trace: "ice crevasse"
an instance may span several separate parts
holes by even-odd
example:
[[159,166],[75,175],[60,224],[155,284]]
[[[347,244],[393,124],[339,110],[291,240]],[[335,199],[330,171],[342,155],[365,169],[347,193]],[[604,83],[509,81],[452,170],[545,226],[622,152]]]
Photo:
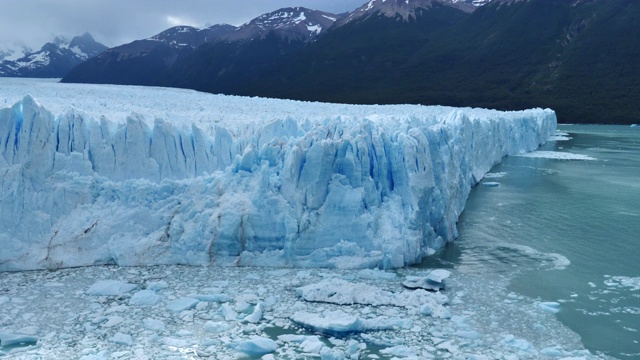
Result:
[[[236,125],[231,114],[222,122],[185,124],[133,114],[123,120],[94,117],[73,108],[55,115],[29,95],[11,106],[0,110],[0,271],[72,267],[98,264],[139,265],[172,264],[204,265],[209,264],[275,266],[361,268],[393,268],[413,264],[457,236],[456,223],[472,187],[504,156],[532,151],[553,134],[557,125],[554,111],[538,109],[514,112],[440,107],[404,106],[398,115],[379,116],[368,106],[341,107],[342,114],[313,119],[305,113],[318,104],[233,97],[251,111],[253,103],[273,101],[273,106],[287,106],[297,115],[262,119],[259,111]],[[211,95],[211,102],[224,104],[226,97]],[[225,112],[222,104],[214,111]]]

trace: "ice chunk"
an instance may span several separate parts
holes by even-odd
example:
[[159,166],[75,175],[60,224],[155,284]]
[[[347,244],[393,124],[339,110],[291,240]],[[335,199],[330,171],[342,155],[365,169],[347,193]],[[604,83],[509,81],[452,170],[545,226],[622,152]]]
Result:
[[108,317],[106,322],[102,324],[102,327],[107,328],[109,328],[117,326],[124,322],[124,318],[120,316],[115,315],[113,316]]
[[162,297],[158,295],[152,290],[142,290],[135,293],[129,300],[129,304],[135,306],[149,306],[154,305],[161,301]]
[[447,270],[441,269],[437,269],[432,271],[425,277],[408,276],[403,283],[403,287],[404,286],[410,289],[421,289],[437,291],[441,290],[445,288],[445,280],[450,276],[450,272]]
[[232,326],[225,322],[219,322],[207,321],[204,326],[204,330],[208,332],[215,333],[222,332],[226,331],[231,328],[231,327]]
[[516,156],[532,158],[543,158],[565,160],[598,160],[594,158],[587,155],[571,153],[567,152],[545,151],[536,151],[532,152],[526,153],[516,155]]
[[292,321],[308,329],[324,334],[336,336],[343,336],[348,334],[371,331],[388,330],[404,326],[407,324],[400,319],[391,319],[384,317],[379,317],[368,319],[362,319],[356,316],[348,314],[342,311],[328,311],[321,315],[305,312],[296,312],[291,317]]
[[263,313],[263,307],[262,303],[258,303],[254,308],[252,313],[244,317],[243,321],[251,323],[258,323],[262,319]]
[[631,291],[640,291],[640,277],[615,276],[610,276],[606,275],[605,277],[607,278],[604,282],[606,286],[611,287],[620,287],[626,288]]
[[156,331],[164,331],[166,327],[165,323],[163,321],[156,319],[148,318],[143,320],[143,324],[146,329]]
[[162,280],[160,281],[152,281],[147,283],[147,288],[148,290],[159,291],[168,288],[168,284],[166,281]]
[[296,294],[300,297],[307,301],[324,302],[345,305],[357,304],[378,306],[383,305],[391,305],[401,307],[417,309],[423,307],[428,306],[430,315],[434,317],[446,317],[447,310],[442,306],[448,302],[448,298],[440,292],[435,293],[423,290],[407,291],[392,293],[369,285],[349,282],[341,279],[327,279],[317,283],[307,285],[296,289]]
[[427,280],[431,282],[438,283],[444,283],[445,279],[449,278],[450,274],[451,274],[450,271],[442,269],[438,269],[431,271],[426,277]]
[[221,304],[219,311],[220,313],[226,321],[230,321],[237,320],[238,315],[237,314],[228,304],[223,304],[222,306]]
[[541,350],[540,349],[540,354],[545,356],[552,357],[561,357],[565,355],[564,352],[556,347],[549,347]]
[[414,357],[418,356],[416,350],[410,347],[403,345],[399,345],[397,346],[391,347],[380,350],[380,353],[386,355],[398,357]]
[[435,318],[439,318],[450,319],[452,316],[451,312],[448,308],[428,303],[421,306],[420,311],[423,315],[430,316]]
[[319,354],[325,346],[325,345],[319,338],[315,337],[309,337],[309,338],[302,342],[300,345],[301,350],[305,353]]
[[524,339],[518,338],[512,335],[507,335],[500,343],[511,348],[516,349],[525,353],[536,353],[535,347],[531,343]]
[[97,282],[90,286],[86,292],[88,295],[103,296],[117,296],[122,295],[131,291],[135,289],[138,285],[123,282],[115,280],[103,280]]
[[166,304],[166,308],[171,311],[175,312],[179,312],[195,308],[199,301],[199,300],[193,298],[187,297],[183,297],[178,299],[170,301]]
[[299,344],[311,339],[312,340],[318,340],[320,339],[316,336],[292,334],[286,334],[284,335],[280,335],[276,338],[281,341],[286,342],[299,343]]
[[482,182],[482,184],[486,187],[496,187],[500,186],[500,183],[498,182]]
[[223,294],[194,294],[189,296],[200,301],[209,302],[215,302],[220,303],[232,301],[230,296]]
[[393,302],[393,294],[365,284],[354,283],[339,279],[327,279],[315,284],[310,284],[296,289],[296,294],[300,297],[308,301],[326,302],[344,305],[359,304],[382,305],[387,305]]
[[278,346],[275,341],[270,339],[258,336],[253,336],[246,340],[231,343],[229,346],[233,349],[251,356],[260,356],[266,354],[271,353],[277,350]]
[[560,311],[560,304],[557,302],[542,302],[538,304],[539,307],[548,312],[552,313],[556,313]]
[[118,332],[109,340],[112,342],[121,345],[125,345],[129,346],[133,345],[133,340],[131,336],[132,335],[125,334]]
[[493,178],[501,178],[503,177],[508,173],[504,172],[500,172],[496,173],[486,173],[484,176],[484,178],[488,179]]
[[337,349],[331,349],[327,347],[325,347],[320,351],[321,360],[345,360],[346,358],[344,352],[341,351]]
[[471,340],[480,338],[480,334],[476,331],[472,330],[458,330],[453,333],[453,335],[462,338]]

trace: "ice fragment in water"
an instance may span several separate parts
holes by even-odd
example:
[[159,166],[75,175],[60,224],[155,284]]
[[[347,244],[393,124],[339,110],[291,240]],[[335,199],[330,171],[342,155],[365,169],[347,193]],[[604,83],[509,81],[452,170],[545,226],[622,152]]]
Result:
[[178,312],[195,308],[199,301],[196,299],[188,297],[185,297],[174,300],[167,303],[166,308],[171,311]]
[[99,281],[90,286],[86,293],[89,295],[102,296],[117,296],[122,295],[131,291],[137,287],[136,285],[114,280],[102,280],[104,281]]
[[427,276],[423,277],[412,276],[408,276],[402,284],[406,287],[410,289],[423,289],[428,290],[437,291],[441,290],[445,288],[445,280],[450,276],[450,272],[447,270],[441,269],[437,269],[430,272]]
[[248,339],[236,342],[230,344],[229,346],[233,349],[251,356],[260,356],[266,354],[271,353],[277,350],[278,346],[276,342],[270,339],[258,336],[254,336]]
[[142,290],[135,293],[129,300],[129,304],[135,306],[149,306],[154,305],[161,301],[162,297],[158,295],[152,290]]

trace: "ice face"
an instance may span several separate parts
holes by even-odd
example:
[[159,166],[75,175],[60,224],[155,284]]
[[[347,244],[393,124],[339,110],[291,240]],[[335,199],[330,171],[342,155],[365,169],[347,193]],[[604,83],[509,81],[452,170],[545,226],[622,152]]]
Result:
[[[0,113],[0,271],[84,266],[97,264],[140,265],[173,264],[222,264],[354,268],[393,268],[413,264],[457,235],[455,224],[471,189],[503,156],[531,151],[555,133],[556,119],[554,111],[537,109],[518,112],[415,106],[351,106],[205,95],[190,92],[195,99],[205,98],[212,121],[172,122],[172,118],[151,120],[134,114],[121,121],[90,116],[97,106],[87,101],[88,114],[74,109],[55,115],[29,95]],[[118,98],[103,100],[118,109],[155,94],[156,107],[185,107],[202,106],[188,101],[184,91],[122,87],[119,95],[104,87],[105,94]],[[184,103],[171,103],[173,95]]]

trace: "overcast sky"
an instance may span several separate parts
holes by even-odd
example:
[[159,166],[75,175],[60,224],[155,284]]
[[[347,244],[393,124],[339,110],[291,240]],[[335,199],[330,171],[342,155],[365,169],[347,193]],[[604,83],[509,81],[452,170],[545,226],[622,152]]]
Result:
[[365,0],[0,0],[0,45],[21,42],[33,48],[38,48],[58,35],[70,37],[88,32],[97,40],[110,47],[152,36],[172,26],[183,25],[202,26],[222,23],[240,25],[260,15],[283,7],[300,6],[335,13],[350,12],[367,1]]

